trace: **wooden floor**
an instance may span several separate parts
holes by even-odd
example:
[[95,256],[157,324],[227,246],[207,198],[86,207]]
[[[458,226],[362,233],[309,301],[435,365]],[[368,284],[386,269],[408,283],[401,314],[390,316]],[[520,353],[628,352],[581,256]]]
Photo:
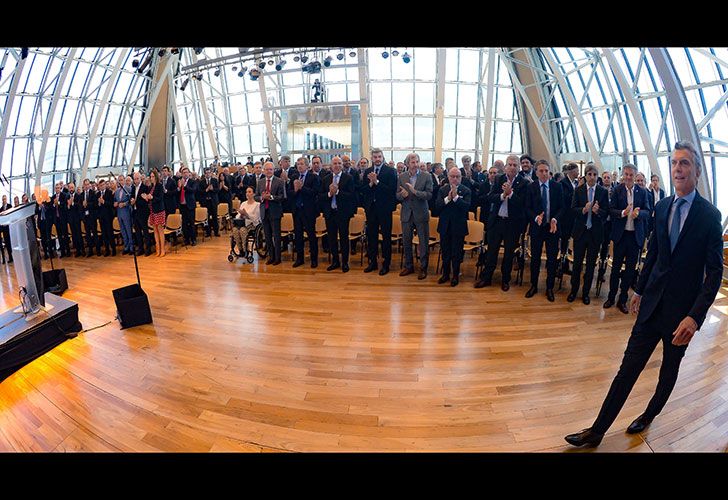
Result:
[[[154,324],[120,331],[118,322],[78,335],[0,382],[0,451],[557,451],[571,450],[562,437],[591,425],[620,362],[634,318],[601,307],[604,296],[588,305],[566,302],[564,289],[552,305],[541,294],[527,301],[523,296],[527,287],[472,289],[473,263],[468,257],[461,286],[437,285],[434,272],[423,282],[412,276],[364,274],[356,255],[350,273],[325,272],[326,260],[315,271],[308,266],[292,269],[289,254],[278,267],[226,261],[230,240],[224,235],[162,258],[140,257],[141,280],[152,304]],[[662,351],[659,346],[598,451],[726,451],[728,444],[728,294],[723,287],[705,322],[688,349],[676,388],[664,411],[643,435],[629,436],[623,430],[645,407],[655,387]],[[79,303],[81,321],[86,329],[107,322],[116,315],[111,289],[135,282],[132,257],[63,259],[70,287],[64,296]],[[13,266],[0,266],[1,311],[17,305]]]

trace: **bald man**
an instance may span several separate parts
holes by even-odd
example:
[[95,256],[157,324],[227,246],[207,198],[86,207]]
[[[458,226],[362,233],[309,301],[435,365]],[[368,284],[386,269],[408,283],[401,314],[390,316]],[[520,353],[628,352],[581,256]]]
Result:
[[281,264],[281,220],[283,212],[282,202],[284,201],[284,182],[279,178],[274,176],[274,166],[272,162],[266,161],[263,167],[263,171],[264,177],[258,180],[255,197],[255,201],[260,202],[260,213],[263,224],[268,254],[267,265],[277,265]]

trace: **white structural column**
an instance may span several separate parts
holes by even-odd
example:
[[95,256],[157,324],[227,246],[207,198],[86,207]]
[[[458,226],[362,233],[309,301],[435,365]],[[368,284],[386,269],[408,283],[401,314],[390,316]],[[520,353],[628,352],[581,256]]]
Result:
[[713,195],[699,134],[681,82],[674,68],[666,48],[649,48],[655,66],[664,86],[667,98],[670,103],[677,133],[680,140],[689,140],[694,144],[700,156],[700,160],[703,166],[702,172],[698,179],[698,190],[701,195],[713,203]]
[[434,152],[434,162],[442,163],[443,157],[443,146],[444,114],[445,87],[446,59],[447,54],[445,48],[437,48],[436,93]]
[[46,149],[51,127],[53,123],[54,114],[59,102],[66,78],[71,68],[73,59],[77,50],[76,48],[71,48],[61,70],[54,92],[43,131],[41,146],[39,156],[36,160],[35,185],[40,187],[41,181],[42,169],[45,157]]
[[621,90],[629,110],[632,115],[642,141],[648,160],[651,174],[655,174],[659,176],[659,168],[657,160],[657,155],[649,135],[646,124],[633,91],[624,74],[616,58],[612,49],[604,48],[602,52],[609,65],[614,76]]
[[25,64],[27,59],[19,59],[14,70],[11,84],[6,101],[4,109],[2,111],[2,122],[0,126],[0,165],[1,167],[5,147],[4,146],[8,131],[9,121],[11,114],[16,94]]
[[[141,145],[141,141],[146,131],[151,114],[151,110],[156,102],[163,85],[166,85],[167,78],[158,78],[154,84],[154,89],[152,92],[146,107],[147,111],[144,113],[144,117],[139,127],[137,136],[135,140],[135,144],[127,166],[127,172],[130,173],[135,161]],[[164,64],[159,66],[163,74],[169,73],[172,66],[172,62],[178,59],[180,55],[176,54],[167,56]]]
[[485,113],[484,118],[485,122],[483,130],[481,165],[486,173],[489,166],[488,158],[490,154],[491,132],[493,120],[493,106],[495,90],[494,86],[495,80],[496,53],[494,48],[488,48],[488,54],[487,85],[486,90]]
[[[204,118],[205,126],[213,155],[214,156],[219,158],[219,151],[212,127],[206,100],[201,81],[194,78],[193,79],[195,83],[198,97],[198,104],[200,107]],[[193,64],[198,62],[197,56],[192,50],[191,55]]]
[[103,96],[96,110],[96,116],[87,141],[86,151],[83,162],[80,179],[86,179],[94,144],[109,101],[110,96],[117,79],[119,73],[121,69],[122,64],[130,52],[129,48],[120,49],[120,53],[113,70],[106,84]]
[[369,112],[370,98],[368,80],[368,49],[357,48],[359,85],[360,103],[360,122],[361,144],[361,157],[368,157],[371,151],[369,121]]
[[[169,105],[172,111],[175,127],[175,131],[177,138],[177,143],[179,148],[181,163],[189,167],[189,163],[185,144],[186,138],[186,131],[183,124],[180,120],[178,111],[177,98],[173,82],[173,73],[176,69],[167,73],[167,80],[169,88],[168,93],[168,97]],[[178,60],[175,64],[176,65],[180,64]]]
[[264,70],[261,70],[261,73],[258,79],[259,87],[259,92],[264,119],[267,133],[267,137],[269,148],[269,154],[273,161],[274,165],[277,165],[278,161],[278,156],[270,111],[268,105],[267,94],[265,84],[265,77]]
[[576,120],[580,127],[593,161],[600,172],[603,171],[598,147],[593,138],[585,121],[578,103],[577,103],[574,95],[566,80],[549,50],[543,50],[541,52],[549,65],[562,93],[571,109],[572,119]]

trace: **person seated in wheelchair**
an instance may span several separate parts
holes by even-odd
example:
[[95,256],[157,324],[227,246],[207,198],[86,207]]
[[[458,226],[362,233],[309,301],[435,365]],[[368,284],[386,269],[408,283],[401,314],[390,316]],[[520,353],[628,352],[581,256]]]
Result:
[[233,220],[232,235],[232,239],[233,251],[236,244],[238,251],[237,253],[240,257],[246,255],[247,251],[246,244],[248,233],[261,223],[260,210],[260,203],[254,200],[254,189],[249,186],[245,190],[246,201],[240,204],[236,216]]

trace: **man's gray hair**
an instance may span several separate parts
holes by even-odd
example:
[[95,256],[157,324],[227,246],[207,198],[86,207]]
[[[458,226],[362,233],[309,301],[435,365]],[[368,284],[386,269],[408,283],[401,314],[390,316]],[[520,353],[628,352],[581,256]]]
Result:
[[623,164],[622,171],[623,171],[626,169],[631,169],[634,171],[635,175],[638,171],[637,167],[634,164],[628,163],[624,165]]
[[415,157],[416,157],[418,162],[420,161],[420,158],[418,154],[413,152],[414,153],[409,153],[405,158],[405,162],[404,160],[405,165],[408,165],[409,163],[410,158]]
[[701,158],[692,142],[686,140],[682,140],[675,143],[674,150],[687,150],[691,152],[693,156],[693,162],[696,166],[698,172],[702,170]]
[[467,159],[468,161],[472,161],[472,160],[471,156],[467,155],[465,155],[461,158],[461,162],[463,162]]

